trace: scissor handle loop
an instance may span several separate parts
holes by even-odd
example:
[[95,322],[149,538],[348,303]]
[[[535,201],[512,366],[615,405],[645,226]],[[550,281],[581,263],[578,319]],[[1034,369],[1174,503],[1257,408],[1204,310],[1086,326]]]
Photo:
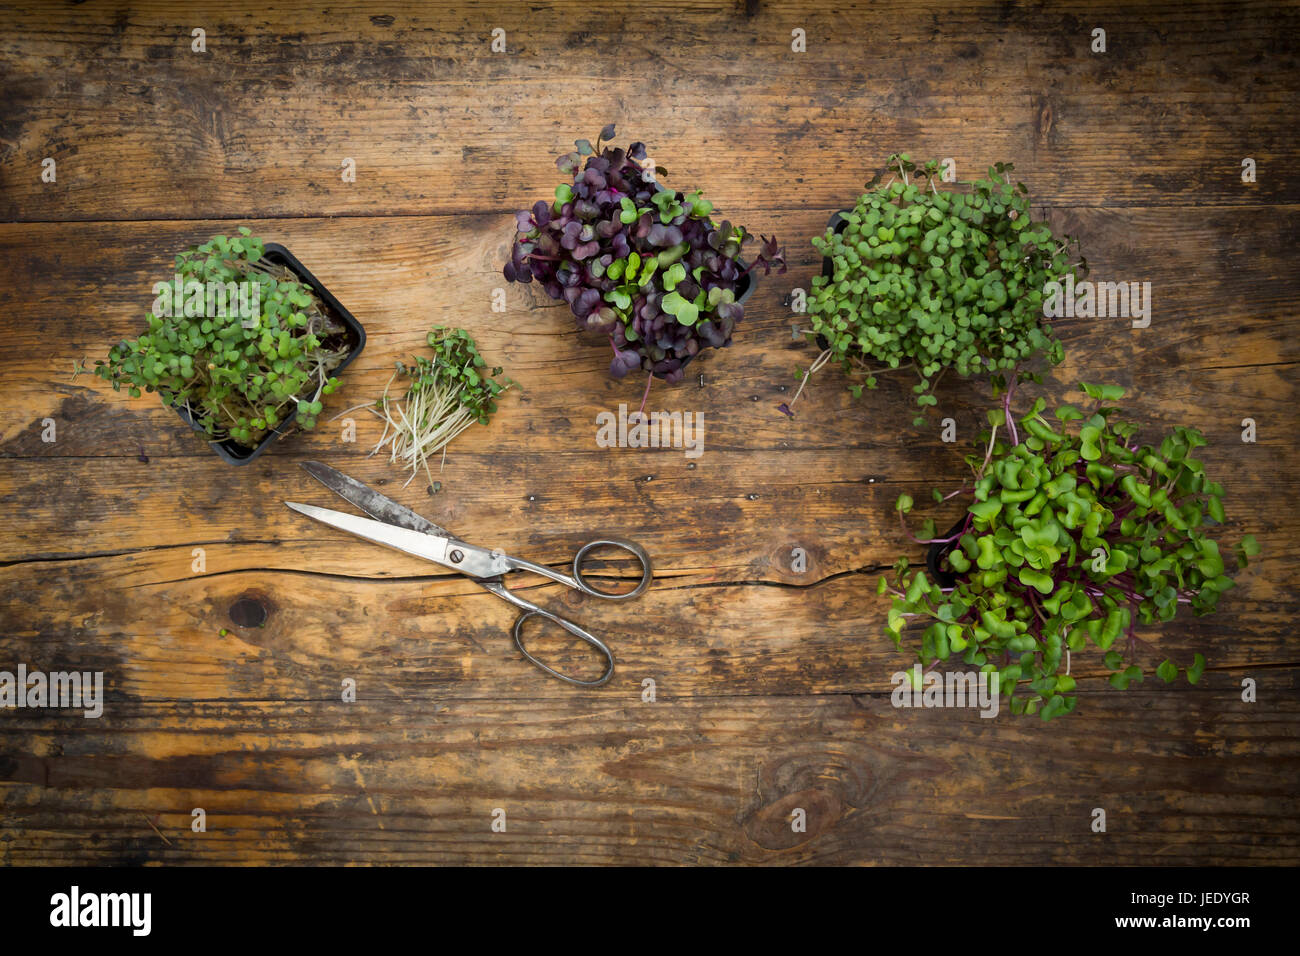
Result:
[[[540,608],[536,608],[522,612],[514,623],[513,634],[516,647],[525,658],[539,668],[554,677],[573,685],[587,687],[597,687],[606,683],[613,675],[615,668],[614,656],[608,646],[598,638],[571,621]],[[567,675],[553,668],[531,654],[523,642],[522,631],[525,621],[534,616],[543,618],[559,625],[567,631],[600,651],[606,659],[607,667],[599,678],[592,680],[582,680]]]
[[[651,559],[645,549],[633,542],[624,539],[610,538],[601,538],[589,542],[579,549],[573,560],[572,569],[573,579],[578,589],[589,595],[609,600],[623,600],[635,597],[643,593],[649,586],[653,579]],[[638,559],[642,569],[642,578],[634,589],[625,593],[614,593],[602,591],[589,583],[583,575],[583,561],[591,551],[602,546],[613,547],[630,553]]]

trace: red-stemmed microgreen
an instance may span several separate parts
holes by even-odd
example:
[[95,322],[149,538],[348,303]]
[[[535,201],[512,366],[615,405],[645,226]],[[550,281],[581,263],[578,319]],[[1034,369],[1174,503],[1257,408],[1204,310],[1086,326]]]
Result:
[[[1199,616],[1214,611],[1221,593],[1232,586],[1217,542],[1206,532],[1206,525],[1223,523],[1222,486],[1210,480],[1192,452],[1207,442],[1197,429],[1178,426],[1156,446],[1139,443],[1136,425],[1114,418],[1123,389],[1113,385],[1081,386],[1096,405],[1089,413],[1063,404],[1049,421],[1042,398],[1016,420],[1010,412],[1016,377],[1013,372],[975,452],[966,457],[974,478],[952,492],[934,491],[938,503],[961,497],[969,503],[950,533],[937,535],[933,518],[926,518],[915,541],[943,547],[937,571],[952,582],[934,581],[900,559],[893,580],[881,577],[877,591],[892,598],[885,632],[900,648],[907,636],[919,662],[926,667],[956,658],[987,673],[995,671],[1015,713],[1040,713],[1044,720],[1074,710],[1076,679],[1070,672],[1070,655],[1094,645],[1100,653],[1113,685],[1122,689],[1145,676],[1139,659],[1152,649],[1136,634],[1136,626],[1172,620],[1182,604]],[[1165,657],[1153,669],[1165,683],[1181,674],[1196,684],[1206,667],[1200,653],[1184,668]],[[1246,535],[1236,548],[1239,567],[1260,551],[1253,535]],[[895,503],[903,530],[915,502],[904,494]],[[908,623],[926,622],[919,634]]]

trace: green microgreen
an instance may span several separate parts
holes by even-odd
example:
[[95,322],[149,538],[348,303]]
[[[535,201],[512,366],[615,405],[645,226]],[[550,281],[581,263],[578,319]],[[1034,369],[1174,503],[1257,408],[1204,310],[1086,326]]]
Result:
[[[808,311],[811,327],[803,331],[823,348],[814,369],[833,359],[851,376],[854,396],[877,385],[878,375],[911,369],[917,376],[918,427],[924,424],[926,410],[938,403],[932,391],[948,368],[962,376],[997,375],[1043,353],[1053,365],[1063,360],[1063,347],[1042,316],[1046,283],[1086,272],[1086,261],[1074,258],[1075,239],[1055,236],[1047,223],[1033,220],[1026,186],[1009,178],[1013,165],[1000,163],[990,168],[987,178],[967,183],[941,184],[937,160],[918,166],[905,153],[889,157],[888,182],[874,177],[838,232],[830,228],[812,243],[831,263],[831,275],[814,277]],[[797,375],[805,383],[813,369]]]
[[[1018,420],[1010,412],[1014,382],[998,408],[989,412],[990,429],[982,434],[977,451],[966,458],[974,478],[950,493],[933,492],[937,502],[961,497],[969,502],[957,525],[943,537],[936,536],[934,519],[926,519],[917,540],[941,547],[937,574],[952,581],[934,581],[901,559],[892,580],[881,577],[877,593],[893,596],[885,633],[901,648],[906,635],[918,661],[925,667],[956,658],[985,672],[997,672],[1013,711],[1051,718],[1076,708],[1070,655],[1094,646],[1101,655],[1112,685],[1122,689],[1146,676],[1139,658],[1154,649],[1136,634],[1136,625],[1172,621],[1181,604],[1201,616],[1215,610],[1221,593],[1233,586],[1219,545],[1204,528],[1224,521],[1222,486],[1210,480],[1194,452],[1207,441],[1197,429],[1178,426],[1156,446],[1138,443],[1135,424],[1115,420],[1112,403],[1124,394],[1119,386],[1081,386],[1097,406],[1086,412],[1067,404],[1045,418],[1042,398]],[[1159,679],[1171,683],[1180,672],[1193,684],[1201,678],[1206,662],[1199,653],[1183,668],[1166,658],[1153,668]],[[1247,534],[1236,548],[1239,568],[1260,551],[1253,536]],[[914,500],[902,494],[896,505],[904,531]]]
[[[156,391],[165,405],[185,407],[211,441],[230,440],[253,447],[281,424],[295,418],[299,428],[313,429],[323,408],[321,399],[335,390],[340,382],[330,374],[350,352],[344,325],[328,311],[312,289],[287,268],[263,259],[264,243],[243,226],[236,237],[217,236],[176,256],[173,275],[153,287],[156,297],[146,331],[135,340],[123,341],[111,348],[108,359],[96,361],[95,373],[119,391],[125,386],[132,397]],[[216,307],[209,289],[229,290],[237,294]],[[235,300],[248,305],[250,316],[236,314]],[[182,295],[173,296],[175,276],[180,276]]]

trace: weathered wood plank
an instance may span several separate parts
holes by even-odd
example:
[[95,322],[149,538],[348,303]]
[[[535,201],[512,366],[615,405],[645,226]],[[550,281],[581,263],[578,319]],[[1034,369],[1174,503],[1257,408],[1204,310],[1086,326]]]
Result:
[[[1300,768],[1295,670],[1270,672],[1255,706],[1237,700],[1236,675],[1211,675],[1198,690],[1089,694],[1082,713],[1046,726],[1035,720],[983,720],[972,710],[896,710],[883,695],[690,701],[661,696],[658,702],[568,700],[512,703],[421,699],[340,704],[305,702],[122,703],[98,720],[11,715],[0,763],[0,863],[67,863],[536,863],[1105,864],[1295,863],[1300,855],[1295,777]],[[792,833],[789,813],[798,806],[807,812],[807,833]],[[208,833],[190,832],[191,809],[206,810]],[[1107,833],[1090,832],[1096,807],[1107,810]],[[506,833],[491,832],[492,812],[505,810]],[[7,748],[17,735],[27,742],[21,753]]]
[[[1294,416],[1300,321],[1293,311],[1300,283],[1284,252],[1300,232],[1300,206],[1280,209],[1086,209],[1051,212],[1060,227],[1080,235],[1097,280],[1151,281],[1151,328],[1134,330],[1125,318],[1058,321],[1068,358],[1044,393],[1057,398],[1079,380],[1107,380],[1133,386],[1141,417],[1157,428],[1180,423],[1201,427],[1214,442],[1239,442],[1241,417],[1257,419],[1261,440],[1293,453],[1283,423]],[[553,305],[536,287],[508,286],[499,275],[514,225],[499,215],[371,220],[360,219],[251,222],[260,234],[287,243],[367,326],[369,344],[329,406],[333,412],[379,396],[395,362],[424,347],[423,334],[434,324],[466,326],[522,386],[487,436],[478,428],[459,439],[454,451],[535,449],[538,436],[550,433],[565,447],[594,449],[596,413],[640,402],[641,382],[608,379],[608,349],[574,331],[566,307]],[[210,456],[169,411],[152,398],[131,400],[92,377],[72,378],[73,362],[102,356],[115,341],[140,333],[154,282],[165,277],[172,253],[232,225],[215,223],[0,225],[0,310],[15,316],[0,358],[0,375],[16,394],[0,428],[0,456]],[[700,358],[691,379],[675,387],[655,386],[649,406],[705,413],[707,449],[871,448],[875,442],[936,445],[911,426],[912,398],[905,375],[854,403],[834,368],[822,373],[802,399],[796,423],[774,412],[774,405],[790,397],[796,369],[812,361],[812,348],[790,340],[794,318],[783,303],[792,289],[806,288],[820,261],[807,239],[825,226],[822,211],[770,212],[741,206],[735,218],[784,237],[793,263],[788,275],[761,278],[733,347]],[[940,389],[940,415],[956,418],[962,435],[971,435],[983,420],[988,390],[950,377]],[[320,455],[343,453],[336,425],[272,450]],[[41,423],[50,416],[63,428],[59,442],[43,443]],[[506,286],[508,312],[491,312],[492,290]],[[359,412],[359,443],[380,429]],[[1197,373],[1171,376],[1171,366]]]
[[[38,669],[57,670],[56,661],[104,671],[116,699],[331,699],[347,676],[356,679],[363,696],[406,699],[451,696],[566,700],[574,690],[544,677],[519,656],[508,634],[515,612],[459,576],[376,579],[267,570],[227,571],[228,550],[213,549],[207,575],[192,575],[189,550],[171,549],[143,554],[0,567],[0,654]],[[853,693],[889,689],[892,675],[913,662],[883,635],[888,602],[874,594],[878,570],[823,577],[814,559],[811,575],[790,575],[788,565],[770,569],[757,565],[730,573],[805,579],[805,586],[753,583],[728,586],[711,580],[724,574],[718,569],[662,580],[631,606],[592,601],[554,586],[518,581],[532,600],[579,621],[612,644],[620,669],[610,688],[592,693],[591,701],[636,697],[641,680],[652,677],[666,696]],[[1245,668],[1297,662],[1292,626],[1297,599],[1281,571],[1296,555],[1270,555],[1238,575],[1239,585],[1223,597],[1221,613],[1201,619],[1188,615],[1161,627],[1139,627],[1139,659],[1150,671],[1166,656],[1187,661],[1198,651],[1215,667]],[[530,644],[577,670],[596,667],[595,656],[543,629],[530,626]],[[262,627],[240,627],[230,611],[246,599],[266,609]],[[1071,673],[1083,678],[1104,676],[1096,652],[1077,657]],[[347,555],[358,565],[375,556],[339,549],[334,562]],[[318,552],[331,550],[341,535],[313,542]]]
[[[552,189],[551,156],[614,120],[622,135],[642,139],[679,184],[698,183],[725,207],[757,193],[776,208],[831,207],[855,190],[892,151],[953,158],[964,176],[1000,160],[1013,160],[1043,200],[1064,204],[1297,202],[1300,188],[1288,174],[1293,135],[1291,113],[1300,84],[1295,7],[1268,3],[1102,2],[1083,13],[1073,4],[957,3],[938,10],[926,3],[639,4],[636,18],[619,17],[613,34],[607,10],[570,0],[503,9],[497,2],[421,6],[348,2],[310,13],[240,0],[178,16],[173,4],[157,1],[55,8],[34,1],[8,5],[0,59],[6,113],[0,131],[0,219],[36,221],[294,215],[384,215],[513,209],[525,197]],[[59,163],[56,183],[42,183],[40,162],[49,156]],[[1260,164],[1257,184],[1240,182],[1245,156]],[[339,166],[346,157],[357,161],[357,182],[343,183]],[[207,30],[207,53],[190,51],[194,26]],[[1107,52],[1091,53],[1092,30],[1107,29]],[[506,53],[490,52],[494,28],[506,30]],[[806,31],[807,51],[791,52],[795,28]]]
[[[902,537],[892,505],[900,493],[912,493],[925,513],[950,522],[959,509],[924,504],[931,486],[960,478],[955,467],[924,455],[898,467],[894,480],[879,480],[843,454],[792,451],[776,465],[752,455],[713,454],[709,468],[689,471],[679,462],[648,472],[595,455],[556,456],[556,464],[572,469],[530,475],[530,460],[515,454],[472,459],[461,466],[461,480],[434,496],[381,483],[391,474],[386,462],[330,459],[341,468],[465,537],[551,563],[562,563],[599,530],[637,539],[652,552],[659,578],[691,575],[706,581],[781,581],[799,583],[858,568],[892,564],[899,554],[920,554],[924,549]],[[95,459],[93,474],[77,459],[8,462],[0,516],[0,562],[34,562],[123,553],[152,567],[150,582],[189,578],[195,546],[205,549],[208,572],[263,569],[375,576],[428,575],[432,566],[321,527],[283,507],[284,500],[344,506],[291,463],[257,465],[252,477],[233,481],[219,461],[198,469],[186,459],[164,459],[145,465],[127,460]],[[1288,476],[1235,466],[1235,458],[1204,455],[1228,486],[1226,540],[1254,532],[1268,555],[1286,563],[1296,558],[1296,516],[1278,505],[1294,488]],[[807,552],[808,574],[790,573],[791,548]],[[536,485],[537,477],[565,485]],[[939,473],[923,471],[930,459]],[[105,570],[112,579],[125,569]]]

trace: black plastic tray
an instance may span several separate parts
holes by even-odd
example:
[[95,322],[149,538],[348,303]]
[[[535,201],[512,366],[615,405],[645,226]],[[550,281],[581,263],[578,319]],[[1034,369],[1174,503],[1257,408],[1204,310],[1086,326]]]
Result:
[[[848,222],[844,217],[853,210],[842,210],[831,215],[826,226],[838,234],[846,229]],[[830,280],[834,274],[833,262],[830,257],[823,257],[822,275]]]
[[[846,228],[848,223],[844,216],[853,210],[844,210],[831,214],[827,224],[835,233],[842,233]],[[822,276],[829,280],[834,276],[833,260],[829,257],[823,257]],[[819,333],[814,339],[820,349],[825,350],[830,347],[827,339]]]
[[[346,327],[352,346],[347,356],[330,374],[337,377],[362,351],[366,341],[365,329],[356,318],[330,293],[328,289],[283,246],[276,243],[264,243],[263,259],[284,266],[312,289]],[[297,418],[296,414],[282,422],[257,445],[250,448],[231,439],[209,442],[210,447],[227,463],[235,465],[247,464],[257,458],[276,440],[282,437],[292,428]],[[184,421],[197,432],[204,433],[204,429],[196,423],[185,405],[172,406]]]
[[[936,583],[942,588],[950,588],[956,586],[958,579],[956,575],[940,567],[940,561],[952,550],[959,545],[957,540],[949,543],[932,543],[927,553],[927,567],[932,581]],[[954,535],[964,527],[967,519],[967,514],[963,513],[948,531],[939,537],[945,538]]]

